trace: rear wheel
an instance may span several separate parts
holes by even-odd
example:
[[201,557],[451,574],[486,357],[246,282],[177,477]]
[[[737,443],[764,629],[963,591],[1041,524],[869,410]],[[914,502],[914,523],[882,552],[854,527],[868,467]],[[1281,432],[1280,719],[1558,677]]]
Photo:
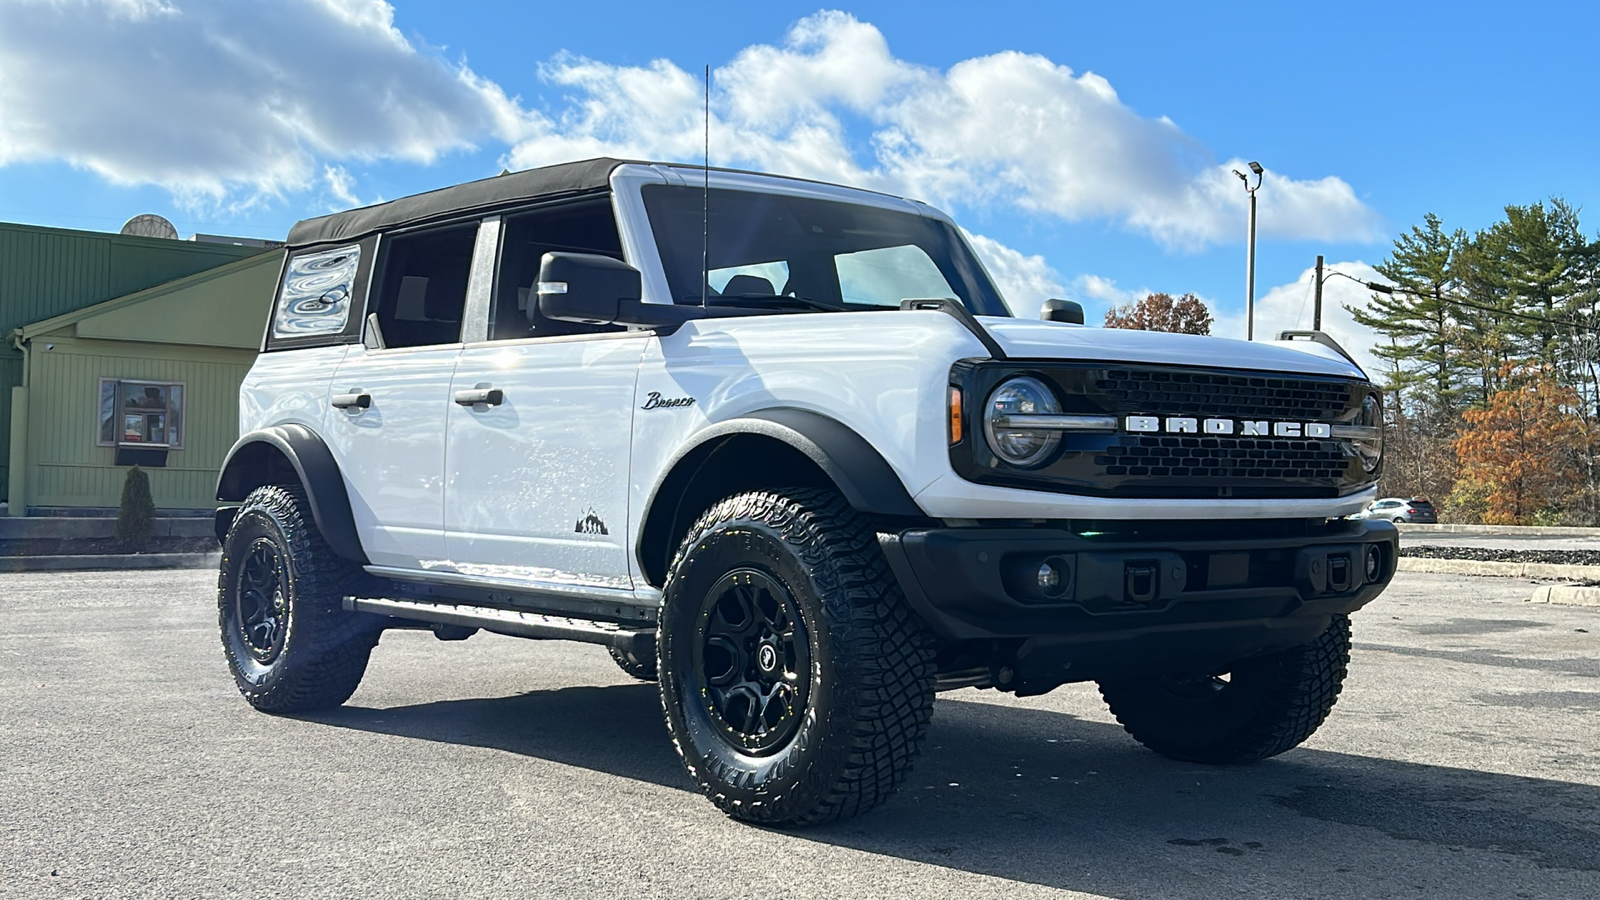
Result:
[[219,625],[225,657],[239,691],[254,708],[270,712],[299,712],[338,706],[354,694],[380,633],[377,617],[343,611],[342,600],[364,577],[359,567],[333,553],[313,524],[304,492],[297,486],[271,485],[252,490],[239,509],[225,539],[218,588]]
[[1240,661],[1219,675],[1193,678],[1153,678],[1101,682],[1100,690],[1115,716],[1129,734],[1151,750],[1173,759],[1214,764],[1247,763],[1274,756],[1300,744],[1320,726],[1334,705],[1346,675],[1350,649],[1349,617],[1339,614],[1315,641],[1286,651]]
[[698,519],[679,549],[665,585],[658,649],[661,694],[669,731],[690,776],[717,806],[734,818],[770,824],[807,826],[862,813],[886,799],[907,775],[929,721],[933,697],[934,654],[931,635],[906,604],[868,524],[837,494],[815,488],[751,493],[722,500]]
[[653,656],[641,658],[631,652],[612,647],[608,647],[609,654],[618,667],[628,675],[642,681],[652,682],[657,680],[657,662]]

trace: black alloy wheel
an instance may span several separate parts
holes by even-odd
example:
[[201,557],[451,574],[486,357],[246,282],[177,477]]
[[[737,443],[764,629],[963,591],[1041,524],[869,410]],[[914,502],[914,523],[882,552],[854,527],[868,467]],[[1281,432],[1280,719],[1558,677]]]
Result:
[[707,594],[700,613],[693,670],[697,693],[703,697],[711,721],[716,724],[723,739],[744,752],[759,756],[770,754],[793,736],[806,709],[810,691],[811,653],[806,629],[794,597],[779,581],[759,568],[741,567],[728,572]]
[[690,777],[714,804],[734,818],[771,825],[814,825],[860,814],[888,798],[907,775],[929,721],[934,696],[934,638],[905,601],[868,522],[835,492],[813,488],[749,492],[724,499],[701,515],[680,544],[665,585],[656,653],[661,695],[669,733]]
[[232,621],[238,630],[238,636],[257,663],[269,664],[275,660],[282,650],[288,622],[286,566],[274,543],[263,537],[255,540],[238,572],[233,592],[237,607]]
[[255,489],[243,501],[224,540],[218,584],[218,618],[224,654],[238,690],[253,707],[268,712],[301,712],[341,705],[359,684],[382,627],[382,618],[343,610],[343,597],[360,590],[365,575],[357,565],[334,554],[314,524],[308,500],[299,485],[269,485]]

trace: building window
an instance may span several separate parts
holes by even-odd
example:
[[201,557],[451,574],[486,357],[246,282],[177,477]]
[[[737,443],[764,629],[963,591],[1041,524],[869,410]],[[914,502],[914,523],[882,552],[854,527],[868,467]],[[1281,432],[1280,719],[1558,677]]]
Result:
[[100,380],[100,419],[97,446],[138,446],[179,450],[183,448],[184,422],[184,385],[180,383],[123,380],[104,378]]

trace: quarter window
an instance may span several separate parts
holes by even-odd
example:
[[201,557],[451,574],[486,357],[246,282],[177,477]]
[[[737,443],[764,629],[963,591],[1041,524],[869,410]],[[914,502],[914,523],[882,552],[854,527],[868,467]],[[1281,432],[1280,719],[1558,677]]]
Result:
[[273,323],[272,338],[279,339],[335,335],[344,331],[350,314],[352,288],[355,282],[360,260],[360,246],[351,245],[343,247],[296,255],[289,260]]
[[134,446],[182,450],[184,441],[184,384],[102,378],[100,382],[100,418],[97,442],[98,446]]

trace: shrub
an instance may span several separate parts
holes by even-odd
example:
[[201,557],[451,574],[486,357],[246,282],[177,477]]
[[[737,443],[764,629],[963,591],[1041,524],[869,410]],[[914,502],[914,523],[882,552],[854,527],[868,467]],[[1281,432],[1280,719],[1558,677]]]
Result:
[[113,532],[113,538],[124,547],[133,551],[140,551],[148,544],[154,529],[155,507],[151,493],[148,475],[135,465],[128,471],[122,492],[120,505]]

